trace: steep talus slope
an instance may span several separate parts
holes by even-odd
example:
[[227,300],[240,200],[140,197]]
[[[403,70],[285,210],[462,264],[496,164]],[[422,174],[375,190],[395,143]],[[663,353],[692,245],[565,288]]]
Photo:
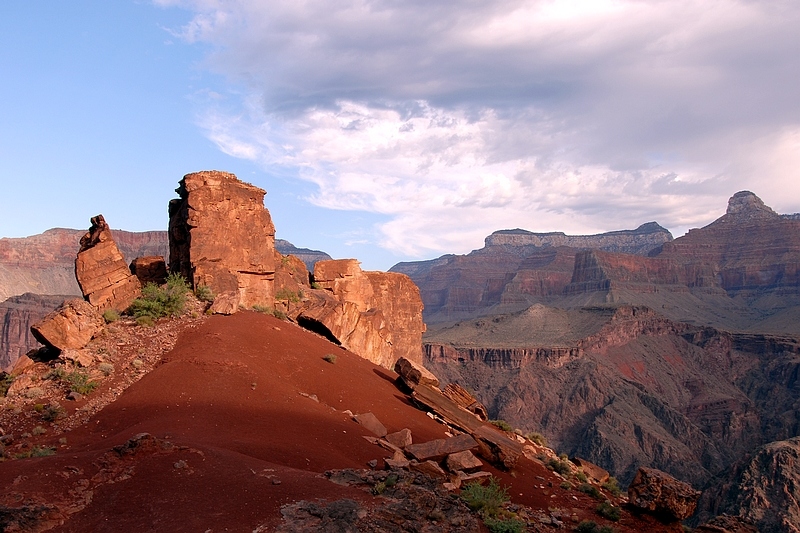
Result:
[[797,339],[749,334],[731,334],[672,321],[648,309],[625,306],[563,310],[539,306],[516,314],[476,319],[434,329],[426,335],[426,364],[445,381],[454,381],[475,392],[493,416],[530,431],[540,431],[562,451],[588,458],[629,481],[639,465],[652,465],[701,486],[755,446],[783,437],[797,425],[793,410],[797,401],[795,365],[800,349]]

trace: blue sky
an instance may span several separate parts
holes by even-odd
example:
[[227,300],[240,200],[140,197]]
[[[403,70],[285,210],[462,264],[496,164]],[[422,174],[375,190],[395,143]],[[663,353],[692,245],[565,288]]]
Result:
[[89,217],[102,212],[113,227],[131,230],[166,229],[166,206],[183,174],[204,169],[226,170],[269,191],[265,202],[275,221],[278,237],[340,257],[357,257],[367,269],[386,269],[398,261],[468,252],[493,230],[506,228],[591,233],[634,227],[654,219],[678,235],[723,215],[728,197],[748,188],[779,212],[800,212],[800,82],[800,4],[788,1],[478,0],[470,3],[381,0],[234,1],[196,0],[46,2],[11,0],[0,5],[0,237],[27,236],[52,227],[87,228]]

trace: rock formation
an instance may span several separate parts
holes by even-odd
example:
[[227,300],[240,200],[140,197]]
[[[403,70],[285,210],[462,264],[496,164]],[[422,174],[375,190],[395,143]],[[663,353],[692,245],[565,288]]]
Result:
[[324,260],[332,260],[331,256],[322,251],[296,247],[295,245],[288,241],[275,238],[275,249],[284,256],[294,256],[304,263],[307,270],[312,271],[316,262]]
[[40,346],[31,332],[31,326],[42,319],[65,301],[73,297],[66,295],[62,296],[54,295],[38,295],[29,293],[19,296],[13,296],[0,304],[0,371],[10,369],[19,357],[31,350]]
[[40,321],[32,326],[31,330],[36,339],[43,344],[61,351],[68,349],[81,349],[104,327],[105,322],[94,306],[84,300],[74,299],[66,301],[58,310],[52,312]]
[[695,490],[689,485],[673,478],[667,474],[654,469],[640,468],[628,489],[628,497],[631,505],[662,517],[669,521],[680,521],[693,515],[695,511],[700,492]]
[[167,273],[166,263],[163,256],[146,256],[144,257],[138,257],[131,262],[130,266],[130,270],[139,280],[142,285],[149,283],[153,283],[159,285],[166,283]]
[[112,309],[123,312],[141,294],[141,285],[136,276],[132,274],[122,255],[117,247],[110,230],[102,215],[91,218],[92,225],[89,230],[80,240],[80,249],[75,260],[75,275],[85,299],[99,310]]
[[309,291],[309,300],[297,317],[298,322],[310,329],[319,331],[340,344],[374,363],[391,369],[399,358],[403,357],[418,364],[422,362],[421,340],[425,327],[422,318],[422,305],[417,288],[407,276],[397,273],[363,272],[355,259],[316,262],[313,281],[320,290]]
[[216,294],[238,293],[240,306],[248,307],[256,305],[272,306],[274,298],[275,251],[274,240],[275,230],[269,213],[264,207],[264,190],[238,180],[234,174],[216,171],[205,171],[185,175],[176,191],[181,198],[170,201],[169,208],[170,270],[181,274],[189,280],[193,287],[206,286]]
[[486,238],[485,247],[464,256],[447,255],[431,261],[398,263],[389,271],[405,273],[419,286],[425,309],[425,319],[428,324],[473,316],[486,312],[490,308],[499,309],[503,312],[516,311],[538,302],[546,302],[559,297],[572,279],[576,252],[587,249],[598,249],[617,252],[645,254],[672,240],[671,234],[656,223],[647,223],[634,230],[625,230],[590,236],[568,236],[562,233],[534,233],[519,229],[498,231]]

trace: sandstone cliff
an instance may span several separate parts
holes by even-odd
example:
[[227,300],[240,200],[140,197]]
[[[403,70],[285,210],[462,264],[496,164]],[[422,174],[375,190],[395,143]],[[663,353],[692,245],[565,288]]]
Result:
[[264,190],[238,180],[233,174],[216,171],[205,171],[185,175],[177,191],[180,197],[169,203],[170,270],[181,274],[190,281],[193,287],[206,286],[216,294],[237,293],[240,304],[246,307],[257,305],[273,306],[274,297],[274,280],[275,266],[274,227],[269,213],[264,207]]
[[362,271],[357,260],[317,261],[314,271],[314,286],[320,289],[308,291],[309,299],[297,316],[298,323],[323,334],[350,350],[373,362],[386,368],[393,369],[396,361],[402,357],[422,364],[421,341],[425,326],[422,320],[422,305],[418,289],[406,275],[397,273],[371,272]]

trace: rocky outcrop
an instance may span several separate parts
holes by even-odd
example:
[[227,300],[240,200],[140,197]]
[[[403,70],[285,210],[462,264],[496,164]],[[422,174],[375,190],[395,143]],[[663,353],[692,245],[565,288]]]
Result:
[[94,306],[84,300],[73,299],[67,301],[57,310],[49,314],[43,319],[32,326],[31,330],[35,338],[44,345],[62,351],[68,349],[81,349],[105,326],[105,322]]
[[160,286],[166,282],[167,272],[166,263],[164,257],[160,256],[146,256],[144,257],[138,257],[131,262],[130,266],[130,270],[139,280],[142,285],[149,283],[153,283]]
[[322,251],[296,247],[295,245],[290,242],[283,239],[275,239],[275,248],[281,255],[286,256],[292,255],[302,261],[308,271],[313,271],[316,262],[326,260],[332,260],[331,256]]
[[654,514],[668,521],[679,521],[694,515],[700,493],[687,484],[679,481],[665,473],[654,469],[646,468],[641,468],[627,490],[630,505]]
[[45,295],[28,294],[13,296],[0,304],[0,370],[10,370],[18,358],[31,350],[41,346],[31,332],[31,326],[41,320],[71,296]]
[[649,222],[640,226],[634,230],[622,230],[593,235],[567,235],[562,232],[536,233],[520,229],[496,231],[485,239],[485,246],[505,246],[522,247],[526,246],[547,247],[555,247],[562,246],[583,249],[599,249],[612,252],[646,255],[652,250],[673,239],[670,232],[655,222]]
[[800,530],[800,497],[797,492],[800,485],[800,436],[789,439],[770,443],[757,450],[752,457],[743,461],[726,476],[703,494],[701,514],[705,516],[722,513],[735,517],[746,524],[752,524],[760,533],[795,533]]
[[136,276],[132,274],[123,256],[117,247],[110,230],[102,215],[91,218],[92,225],[89,230],[80,240],[80,249],[75,260],[75,275],[85,299],[101,311],[108,309],[123,311],[141,294],[141,284]]
[[316,262],[313,282],[320,290],[309,291],[308,300],[297,316],[298,323],[327,337],[376,364],[392,369],[401,356],[420,365],[422,360],[421,341],[425,326],[422,320],[422,305],[417,288],[407,276],[397,273],[363,272],[355,259]]
[[256,305],[272,306],[274,297],[275,252],[274,239],[275,230],[269,213],[264,206],[264,190],[238,180],[234,174],[216,171],[205,171],[185,175],[176,191],[181,198],[170,201],[169,210],[170,270],[181,274],[189,280],[193,287],[206,286],[216,294],[238,292],[241,306],[248,307]]

